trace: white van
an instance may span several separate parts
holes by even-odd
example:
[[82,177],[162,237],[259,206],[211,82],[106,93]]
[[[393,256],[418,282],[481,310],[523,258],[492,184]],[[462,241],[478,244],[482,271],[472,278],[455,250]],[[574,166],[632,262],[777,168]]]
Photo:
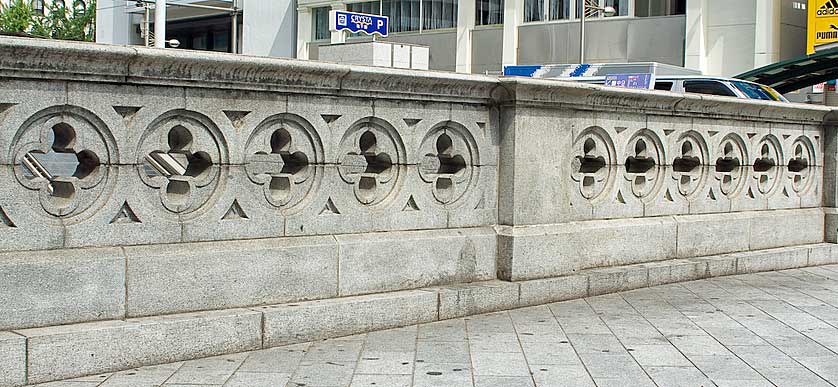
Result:
[[[654,78],[654,89],[679,93],[692,93],[734,97],[738,98],[785,102],[789,101],[771,87],[752,82],[730,78],[695,75],[665,75]],[[573,78],[560,78],[563,80],[605,85],[605,77],[575,77]]]
[[755,99],[771,101],[788,102],[786,98],[770,87],[752,82],[731,78],[700,76],[662,76],[655,79],[654,85],[654,89],[683,93],[691,93],[728,96],[749,99]]

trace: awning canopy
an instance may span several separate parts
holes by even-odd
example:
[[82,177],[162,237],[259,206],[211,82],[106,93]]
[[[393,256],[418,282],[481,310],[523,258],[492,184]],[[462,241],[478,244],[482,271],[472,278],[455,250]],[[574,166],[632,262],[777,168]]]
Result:
[[814,54],[776,63],[746,72],[734,77],[741,79],[751,81],[769,86],[781,93],[787,93],[830,80],[838,79],[838,47],[815,52]]

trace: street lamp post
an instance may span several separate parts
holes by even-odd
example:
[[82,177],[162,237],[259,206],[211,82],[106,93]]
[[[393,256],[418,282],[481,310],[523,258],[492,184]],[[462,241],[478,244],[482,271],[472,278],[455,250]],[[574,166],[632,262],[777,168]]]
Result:
[[616,14],[616,10],[610,6],[601,7],[596,4],[597,0],[582,0],[582,9],[580,15],[580,46],[579,63],[581,64],[585,62],[585,22],[588,10],[593,10],[592,15],[596,15],[597,13],[602,12],[604,16],[608,17]]

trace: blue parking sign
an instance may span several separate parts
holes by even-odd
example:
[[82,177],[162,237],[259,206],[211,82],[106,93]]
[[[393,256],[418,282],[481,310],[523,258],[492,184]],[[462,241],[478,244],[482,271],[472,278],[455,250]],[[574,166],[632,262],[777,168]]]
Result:
[[330,13],[330,31],[348,31],[353,33],[362,32],[368,35],[378,34],[383,37],[388,36],[389,24],[389,18],[386,16],[375,15],[344,11],[332,10]]
[[639,89],[654,89],[654,78],[653,74],[647,73],[642,73],[640,74],[617,74],[607,75],[605,79],[605,85],[610,86]]

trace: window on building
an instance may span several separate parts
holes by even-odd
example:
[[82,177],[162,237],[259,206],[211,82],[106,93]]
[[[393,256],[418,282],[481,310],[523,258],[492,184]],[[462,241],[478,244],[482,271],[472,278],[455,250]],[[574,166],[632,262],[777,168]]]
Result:
[[32,7],[34,11],[40,14],[44,14],[44,4],[43,0],[32,0]]
[[524,5],[524,22],[542,21],[545,20],[544,7],[544,0],[525,0]]
[[318,40],[329,39],[330,37],[329,15],[330,7],[318,7],[312,9],[312,19],[313,28],[314,40]]
[[381,5],[381,1],[370,1],[368,2],[356,3],[352,3],[346,4],[347,11],[360,13],[373,14],[377,15],[380,14]]
[[418,31],[420,24],[420,0],[381,0],[381,14],[390,18],[390,32]]
[[635,7],[635,15],[639,17],[659,16],[676,15],[685,14],[686,10],[686,0],[636,0]]
[[[629,0],[587,0],[588,4],[592,4],[597,7],[604,7],[609,6],[614,8],[616,12],[613,16],[627,16],[628,12]],[[576,0],[576,17],[578,18],[581,16],[582,0]],[[594,15],[594,17],[604,17],[603,13],[593,10],[589,10],[587,14],[589,16]]]
[[737,96],[730,89],[720,82],[716,81],[696,80],[698,81],[684,81],[684,90],[688,93],[693,93],[726,96]]
[[486,25],[503,24],[503,18],[504,0],[476,0],[476,25]]
[[550,20],[557,20],[568,19],[570,16],[570,0],[550,0],[549,8]]
[[627,16],[628,12],[629,0],[605,0],[601,6],[608,6],[613,7],[616,11],[615,16]]
[[457,10],[458,4],[457,0],[422,0],[423,12],[423,30],[450,28],[456,28],[457,24]]

